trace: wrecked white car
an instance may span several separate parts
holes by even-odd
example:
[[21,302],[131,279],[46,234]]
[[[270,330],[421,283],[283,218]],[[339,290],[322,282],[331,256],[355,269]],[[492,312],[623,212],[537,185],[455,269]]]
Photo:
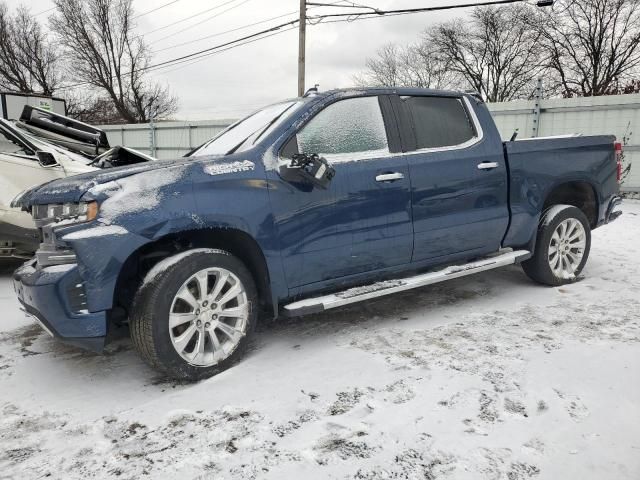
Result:
[[22,191],[53,180],[97,169],[128,165],[155,160],[154,158],[137,151],[123,147],[111,148],[104,131],[87,124],[44,110],[29,106],[25,106],[20,119],[14,122],[0,119],[0,257],[17,257],[30,256],[37,248],[40,242],[36,228],[30,215],[19,209],[10,207],[11,200]]

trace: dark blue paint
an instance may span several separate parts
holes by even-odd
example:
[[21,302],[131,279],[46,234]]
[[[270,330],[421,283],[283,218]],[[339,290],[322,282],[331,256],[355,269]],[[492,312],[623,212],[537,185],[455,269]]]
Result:
[[[107,206],[108,193],[88,194],[90,187],[115,181],[121,189],[176,171],[177,179],[159,188],[159,203],[151,209],[134,210],[113,220],[113,224],[125,228],[129,234],[61,241],[63,234],[99,227],[101,220],[56,229],[57,242],[75,250],[79,265],[67,274],[26,266],[15,272],[16,287],[23,290],[21,301],[63,337],[105,337],[109,312],[114,306],[114,290],[123,263],[140,248],[163,237],[196,230],[215,233],[215,229],[233,229],[254,238],[265,259],[275,314],[279,304],[289,299],[377,279],[455,261],[467,260],[506,247],[532,246],[544,200],[554,187],[567,181],[585,181],[592,185],[598,198],[599,224],[604,223],[608,205],[617,192],[612,136],[584,137],[508,142],[504,148],[487,108],[472,97],[467,97],[483,129],[483,141],[467,148],[445,151],[390,154],[386,157],[334,164],[337,174],[327,190],[304,188],[283,180],[272,166],[276,153],[313,115],[332,102],[359,95],[460,95],[455,93],[415,89],[362,89],[353,91],[334,91],[303,99],[292,116],[247,152],[222,157],[194,157],[112,169],[54,181],[24,193],[16,202],[24,206],[94,200]],[[73,315],[65,303],[64,288],[73,276],[83,279],[90,313],[86,315]],[[247,160],[254,162],[255,169],[217,175],[207,174],[207,167]],[[401,171],[405,178],[391,183],[375,182],[376,174]],[[121,198],[122,205],[136,202],[147,191],[135,191]],[[477,165],[487,160],[500,163],[495,170],[477,170]]]
[[[485,108],[481,107],[476,111],[483,130],[482,140],[466,148],[407,154],[410,166],[412,189],[413,221],[415,234],[414,261],[435,260],[440,257],[453,255],[457,257],[480,255],[496,251],[499,247],[509,220],[507,194],[507,171],[499,135]],[[478,165],[483,162],[497,162],[499,166],[491,170],[479,170]]]
[[76,267],[64,272],[49,273],[42,270],[36,270],[33,265],[33,261],[29,261],[17,270],[15,275],[20,281],[16,281],[14,285],[19,299],[27,308],[30,314],[37,316],[56,336],[63,338],[81,338],[102,337],[106,336],[106,325],[107,311],[98,311],[87,314],[74,314],[66,299],[65,291],[81,280]]

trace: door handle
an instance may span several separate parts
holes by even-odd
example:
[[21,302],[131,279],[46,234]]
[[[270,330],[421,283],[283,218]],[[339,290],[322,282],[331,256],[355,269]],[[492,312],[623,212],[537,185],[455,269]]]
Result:
[[375,177],[376,182],[391,182],[399,180],[404,178],[404,174],[400,172],[392,172],[394,173],[390,173],[380,174]]
[[500,163],[496,162],[483,162],[477,165],[477,167],[478,169],[485,170],[493,169],[498,167]]

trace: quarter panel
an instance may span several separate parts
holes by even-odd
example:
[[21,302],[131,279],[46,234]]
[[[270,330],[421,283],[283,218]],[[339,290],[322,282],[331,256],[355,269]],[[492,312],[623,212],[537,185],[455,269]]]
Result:
[[536,139],[511,142],[506,142],[505,147],[509,162],[511,187],[510,194],[510,201],[512,216],[511,224],[504,241],[504,247],[516,247],[528,245],[535,236],[545,200],[554,188],[564,183],[579,181],[589,183],[595,190],[598,203],[600,221],[604,216],[604,210],[610,198],[617,193],[616,168],[615,154],[613,148],[614,136],[590,136],[547,139]]

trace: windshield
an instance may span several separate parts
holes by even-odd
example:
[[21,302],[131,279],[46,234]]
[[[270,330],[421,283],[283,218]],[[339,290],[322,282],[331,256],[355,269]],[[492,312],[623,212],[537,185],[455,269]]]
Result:
[[261,138],[272,131],[295,110],[294,106],[301,104],[301,102],[290,101],[269,106],[252,114],[244,119],[234,124],[214,138],[197,149],[189,156],[216,155],[225,155],[237,152],[241,152],[251,147]]

